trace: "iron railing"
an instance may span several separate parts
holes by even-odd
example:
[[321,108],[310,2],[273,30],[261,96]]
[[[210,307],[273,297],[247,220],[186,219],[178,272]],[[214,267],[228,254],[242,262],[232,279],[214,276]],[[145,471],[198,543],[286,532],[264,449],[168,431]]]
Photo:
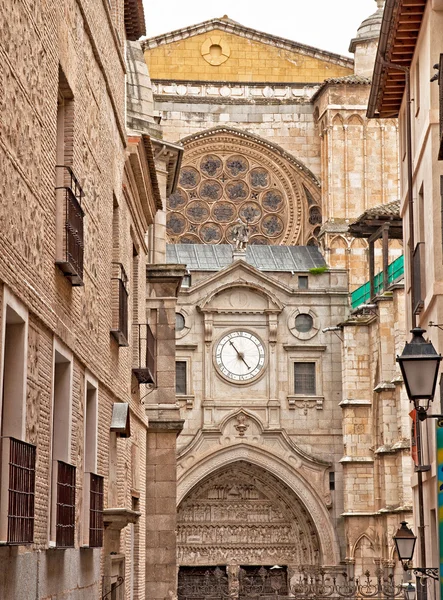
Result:
[[149,325],[147,324],[135,324],[134,331],[133,367],[132,371],[137,380],[141,384],[148,384],[155,383],[156,357],[156,339]]
[[76,468],[73,466],[62,461],[57,461],[57,494],[56,517],[56,546],[62,548],[73,547],[75,536],[75,508],[76,486]]
[[104,528],[103,519],[104,497],[104,477],[89,472],[90,480],[89,516],[89,547],[103,547],[103,536]]
[[[386,286],[383,285],[383,273],[381,272],[374,276],[374,294],[377,295],[381,293],[389,285],[393,284],[404,276],[404,255],[401,256],[388,265],[388,281]],[[371,299],[370,288],[370,282],[368,281],[351,293],[351,307],[354,309],[363,304]]]
[[118,262],[113,262],[112,265],[113,272],[112,277],[113,291],[113,317],[114,325],[111,333],[118,343],[119,346],[128,346],[128,278],[125,270],[122,264]]
[[72,285],[79,286],[83,285],[84,238],[84,230],[83,221],[85,213],[82,208],[81,204],[84,193],[78,180],[69,166],[57,165],[56,170],[63,170],[63,185],[59,185],[55,188],[63,195],[63,245],[62,249],[63,255],[57,263],[65,276],[71,281]]
[[195,567],[180,567],[178,578],[178,600],[223,600],[229,598],[229,590],[228,579],[225,568]]
[[2,443],[7,447],[3,449],[8,452],[9,473],[8,494],[8,511],[7,516],[8,520],[7,543],[14,545],[33,543],[34,528],[35,482],[36,446],[11,437],[2,439]]
[[412,283],[413,300],[414,314],[419,314],[422,310],[424,305],[425,287],[425,267],[424,263],[425,257],[425,246],[424,242],[417,243],[413,253],[414,273],[414,280]]
[[373,577],[367,571],[362,577],[352,578],[346,573],[328,574],[320,568],[314,566],[308,574],[300,567],[300,575],[289,577],[286,567],[265,567],[240,567],[237,577],[229,578],[224,568],[216,567],[185,568],[181,567],[179,573],[178,600],[224,600],[228,598],[239,600],[287,600],[291,599],[306,600],[393,600],[404,597],[405,585],[402,581],[396,582],[393,574],[379,569]]

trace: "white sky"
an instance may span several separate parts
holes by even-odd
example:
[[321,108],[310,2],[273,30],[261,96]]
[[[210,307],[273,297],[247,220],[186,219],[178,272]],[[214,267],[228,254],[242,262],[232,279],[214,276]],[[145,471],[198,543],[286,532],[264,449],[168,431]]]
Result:
[[222,0],[216,3],[212,0],[144,0],[147,36],[151,37],[225,15],[245,26],[319,48],[344,55],[349,55],[348,50],[350,40],[354,37],[361,22],[376,10],[376,0]]

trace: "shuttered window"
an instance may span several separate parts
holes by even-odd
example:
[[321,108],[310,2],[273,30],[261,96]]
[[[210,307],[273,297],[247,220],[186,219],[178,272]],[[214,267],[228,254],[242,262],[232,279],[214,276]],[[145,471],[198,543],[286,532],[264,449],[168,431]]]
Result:
[[315,362],[296,362],[294,365],[294,393],[297,395],[316,395],[315,366]]
[[180,394],[185,395],[187,392],[187,365],[186,361],[176,361],[176,394]]

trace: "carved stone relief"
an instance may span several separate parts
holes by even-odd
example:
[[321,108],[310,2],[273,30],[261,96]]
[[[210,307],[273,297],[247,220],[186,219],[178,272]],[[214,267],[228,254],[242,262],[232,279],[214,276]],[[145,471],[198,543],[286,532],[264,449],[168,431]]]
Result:
[[286,564],[294,561],[299,564],[314,565],[318,563],[320,548],[318,536],[310,516],[297,497],[289,493],[285,486],[274,477],[246,463],[240,461],[214,474],[192,490],[179,506],[178,513],[178,562],[183,565],[214,564],[262,564],[279,562]]

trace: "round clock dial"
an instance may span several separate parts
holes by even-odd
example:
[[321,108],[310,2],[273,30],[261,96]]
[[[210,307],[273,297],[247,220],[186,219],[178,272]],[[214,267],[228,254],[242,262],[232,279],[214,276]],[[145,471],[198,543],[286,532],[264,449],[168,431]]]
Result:
[[265,363],[265,352],[262,342],[254,335],[246,331],[235,331],[228,334],[221,339],[216,346],[215,357],[216,364],[222,375],[231,380],[231,381],[242,382],[248,381],[256,377],[263,370]]

